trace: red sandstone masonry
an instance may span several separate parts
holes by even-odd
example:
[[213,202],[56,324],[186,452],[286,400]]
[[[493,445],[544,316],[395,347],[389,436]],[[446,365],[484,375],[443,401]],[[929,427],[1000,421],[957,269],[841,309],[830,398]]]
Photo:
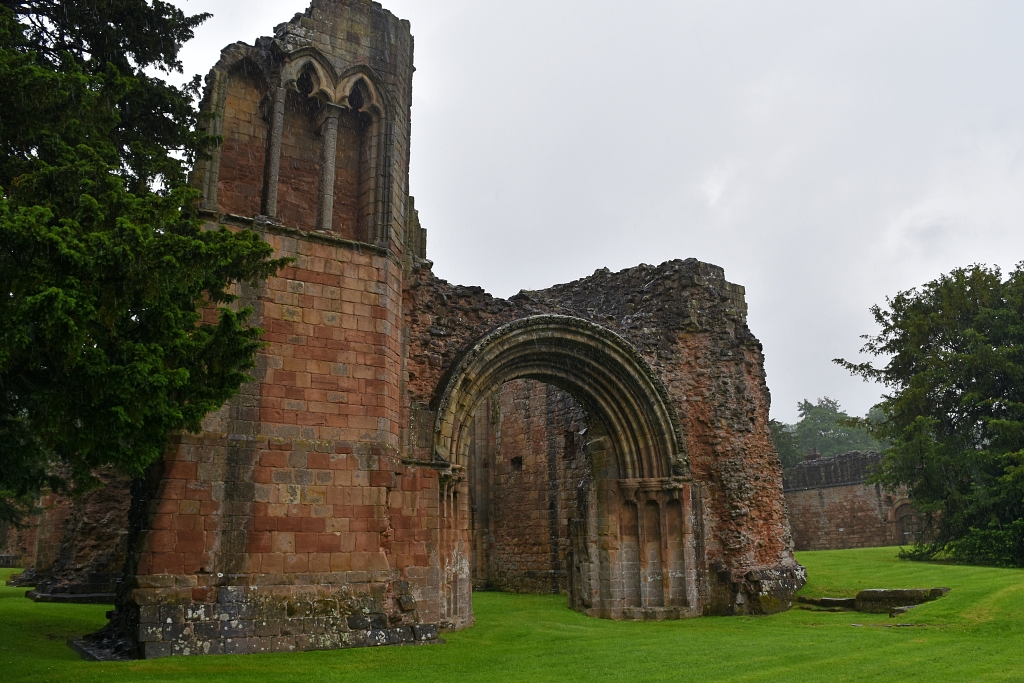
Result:
[[[195,435],[182,435],[166,455],[133,557],[136,569],[130,595],[114,616],[114,629],[141,656],[282,651],[431,641],[440,623],[458,629],[472,624],[470,563],[502,588],[567,589],[573,609],[611,618],[677,618],[708,613],[754,613],[784,610],[804,576],[792,558],[778,459],[771,447],[761,348],[746,326],[742,289],[725,281],[721,269],[692,260],[607,273],[502,302],[476,288],[454,287],[432,275],[407,187],[413,41],[408,25],[365,0],[313,0],[311,8],[252,46],[234,44],[222,53],[203,104],[228,143],[195,173],[209,222],[255,229],[279,255],[295,259],[275,277],[239,291],[266,335],[252,381]],[[515,385],[498,397],[496,422],[473,420],[473,401],[483,397],[448,382],[458,363],[485,335],[514,320],[522,331],[544,314],[561,315],[549,354],[584,348],[575,367],[589,372],[585,358],[608,358],[614,366],[594,369],[592,388],[542,367],[542,377],[606,402],[596,421],[563,395],[539,384]],[[478,435],[477,454],[491,472],[444,451],[444,430],[457,424]],[[320,129],[320,116],[353,118],[351,95],[373,97],[365,132],[340,121],[337,153],[330,154],[331,125]],[[442,395],[461,397],[465,412],[435,430]],[[567,433],[581,433],[584,420],[591,428],[574,461],[559,459]],[[537,377],[515,366],[508,380]],[[597,397],[604,377],[612,389]],[[334,172],[334,187],[318,186]]]
[[852,452],[829,458],[804,462],[786,471],[785,494],[796,550],[838,549],[895,545],[909,545],[916,541],[920,529],[916,513],[904,491],[886,492],[878,485],[869,485],[864,482],[882,458],[877,452]]
[[414,273],[406,294],[407,323],[412,331],[408,365],[408,401],[403,408],[410,427],[403,440],[417,457],[429,457],[432,404],[444,372],[475,339],[507,322],[531,315],[554,313],[596,321],[621,335],[639,350],[667,386],[682,424],[695,483],[701,491],[703,528],[700,551],[705,561],[704,598],[710,611],[732,612],[730,592],[748,576],[770,575],[769,567],[793,566],[791,538],[782,493],[782,471],[767,430],[769,396],[765,385],[761,347],[746,327],[742,289],[724,281],[721,269],[691,260],[635,268],[615,274],[600,270],[592,277],[539,292],[524,292],[508,301],[494,299],[478,288],[453,286],[422,270]]
[[261,181],[266,160],[265,153],[267,142],[267,126],[258,105],[267,93],[266,85],[248,72],[256,71],[244,63],[227,86],[224,109],[224,124],[225,138],[220,150],[220,201],[225,213],[241,215],[253,215],[260,213]]
[[[521,380],[502,384],[492,401],[482,406],[476,417],[474,455],[471,467],[475,544],[473,578],[475,586],[509,591],[542,593],[565,592],[570,548],[570,523],[578,521],[577,490],[590,475],[591,464],[585,450],[587,415],[568,393],[540,382]],[[492,416],[492,405],[498,409]]]
[[29,518],[21,529],[12,528],[7,530],[4,548],[5,552],[17,558],[18,566],[32,570],[25,573],[22,581],[16,585],[34,586],[36,581],[46,578],[57,559],[70,519],[72,510],[72,501],[68,496],[52,493],[45,493],[34,503],[38,510]]

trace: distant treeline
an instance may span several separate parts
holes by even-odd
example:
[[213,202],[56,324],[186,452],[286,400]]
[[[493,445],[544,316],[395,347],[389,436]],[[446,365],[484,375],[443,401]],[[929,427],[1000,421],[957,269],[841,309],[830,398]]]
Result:
[[815,404],[806,399],[798,404],[800,419],[796,424],[786,424],[776,420],[770,420],[772,436],[784,468],[789,468],[803,461],[810,455],[816,453],[824,458],[851,451],[882,450],[885,445],[869,435],[862,423],[878,420],[882,416],[873,414],[878,410],[874,409],[862,420],[857,420],[842,410],[838,402],[827,397],[821,397]]

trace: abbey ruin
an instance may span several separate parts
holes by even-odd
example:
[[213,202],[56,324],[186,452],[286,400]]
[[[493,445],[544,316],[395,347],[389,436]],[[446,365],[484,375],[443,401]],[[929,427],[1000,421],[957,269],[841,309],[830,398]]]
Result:
[[503,300],[435,277],[408,184],[413,61],[411,26],[367,0],[312,0],[312,7],[254,43],[229,45],[210,74],[203,106],[223,144],[195,173],[207,222],[254,230],[293,264],[241,297],[266,333],[253,381],[218,413],[208,416],[202,434],[180,434],[149,482],[135,482],[128,531],[128,569],[105,639],[133,656],[268,652],[436,641],[441,631],[473,625],[473,588],[566,593],[569,607],[595,617],[638,620],[769,613],[787,609],[806,576],[793,557],[779,462],[768,429],[769,399],[760,344],[747,327],[743,287],[728,283],[721,268],[691,259],[609,272]]

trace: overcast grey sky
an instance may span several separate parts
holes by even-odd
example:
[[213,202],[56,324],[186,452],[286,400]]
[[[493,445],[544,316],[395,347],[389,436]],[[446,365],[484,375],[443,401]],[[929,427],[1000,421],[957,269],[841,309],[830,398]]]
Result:
[[[384,6],[411,23],[416,42],[411,182],[437,275],[456,283],[478,285],[502,297],[586,276],[595,270],[692,257],[723,266],[728,280],[746,286],[750,327],[764,344],[773,417],[792,423],[799,399],[831,396],[852,413],[864,414],[882,390],[852,377],[830,362],[835,356],[857,359],[862,335],[875,330],[868,308],[893,293],[921,284],[954,267],[981,261],[1010,270],[1024,255],[1024,2],[806,2],[562,1],[384,0]],[[186,73],[206,73],[227,43],[253,40],[307,7],[308,0],[173,0],[187,11],[215,13],[183,53]]]

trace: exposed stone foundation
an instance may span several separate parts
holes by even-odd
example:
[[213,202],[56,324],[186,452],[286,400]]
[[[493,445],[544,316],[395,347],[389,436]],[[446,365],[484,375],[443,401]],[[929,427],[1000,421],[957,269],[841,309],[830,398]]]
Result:
[[[402,604],[409,610],[413,604],[408,584],[398,580],[395,572],[335,572],[305,575],[313,585],[299,586],[290,585],[165,587],[154,587],[146,594],[152,596],[153,604],[140,604],[138,632],[141,657],[150,658],[174,655],[209,654],[240,654],[436,642],[440,636],[437,625],[408,623],[402,616]],[[199,591],[211,601],[197,601],[193,597]],[[136,592],[136,603],[147,603]],[[392,591],[405,589],[403,594],[395,595]]]

